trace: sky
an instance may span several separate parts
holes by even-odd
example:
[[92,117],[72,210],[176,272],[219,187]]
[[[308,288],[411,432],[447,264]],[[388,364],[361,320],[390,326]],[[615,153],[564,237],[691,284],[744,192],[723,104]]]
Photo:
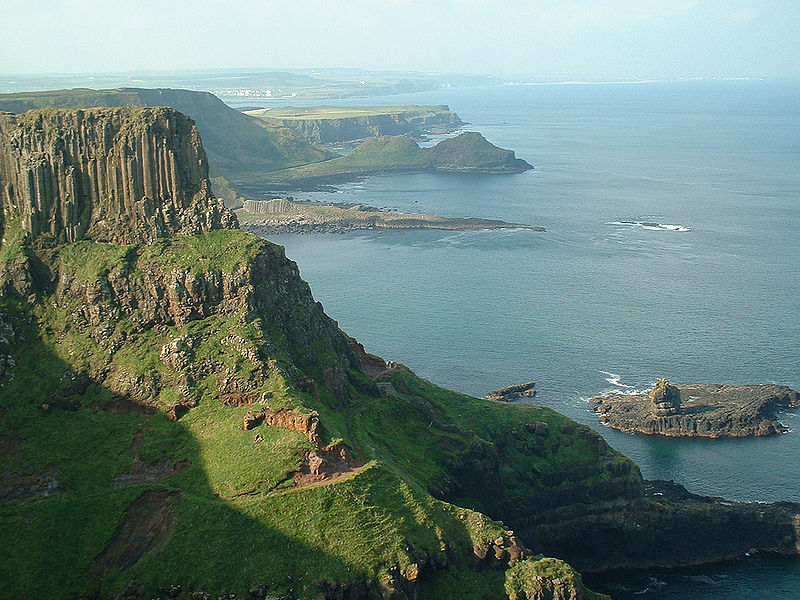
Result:
[[104,73],[124,71],[264,67],[280,69],[328,67],[495,74],[557,74],[592,78],[749,77],[800,77],[800,0],[587,0],[583,1],[453,0],[289,0],[269,1],[137,0],[0,0],[0,74],[51,73]]

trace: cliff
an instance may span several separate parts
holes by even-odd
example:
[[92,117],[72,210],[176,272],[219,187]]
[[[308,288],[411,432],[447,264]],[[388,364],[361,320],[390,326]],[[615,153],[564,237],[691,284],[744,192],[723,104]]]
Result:
[[257,117],[268,123],[290,128],[308,141],[318,144],[338,144],[360,140],[372,137],[409,134],[418,135],[434,131],[452,131],[463,125],[461,119],[445,105],[439,106],[335,107],[325,106],[306,108],[287,107],[247,111],[246,114]]
[[147,107],[170,106],[194,120],[202,137],[213,171],[234,180],[247,179],[251,174],[282,169],[297,165],[328,159],[335,155],[311,144],[287,127],[267,123],[232,109],[211,93],[186,90],[164,89],[123,88],[106,90],[82,89],[0,94],[0,111],[20,113],[39,108],[78,109],[106,107]]
[[[385,395],[366,371],[386,364],[368,356],[327,317],[280,247],[241,231],[215,228],[226,223],[201,221],[193,230],[197,206],[217,207],[207,188],[202,147],[190,120],[169,109],[106,109],[86,111],[46,111],[3,117],[3,170],[5,228],[0,248],[2,275],[10,284],[0,289],[0,535],[6,542],[0,573],[8,594],[23,597],[151,597],[157,594],[196,599],[225,596],[411,600],[424,585],[465,574],[487,595],[502,590],[502,580],[488,575],[487,569],[503,572],[526,560],[527,550],[511,531],[481,513],[435,498],[426,490],[435,472],[420,473],[399,463],[406,458],[380,442],[395,435],[367,418],[389,408]],[[451,460],[481,460],[481,440],[457,429]],[[134,202],[140,189],[152,193],[153,214],[164,214],[164,229]],[[45,183],[18,191],[30,163]],[[421,420],[404,423],[422,432]],[[114,207],[120,219],[107,217]]]
[[235,217],[212,196],[208,181],[208,165],[196,127],[189,118],[171,109],[97,109],[81,111],[35,110],[19,116],[0,114],[0,199],[8,222],[19,218],[21,227],[34,239],[47,234],[58,244],[87,239],[120,243],[146,242],[180,233],[196,233],[235,226]]
[[[632,462],[608,446],[598,434],[545,407],[480,400],[438,388],[402,367],[368,354],[327,316],[280,247],[239,230],[221,229],[163,237],[132,213],[132,245],[120,229],[110,244],[91,237],[92,226],[77,241],[57,243],[51,230],[35,233],[8,219],[0,248],[3,275],[27,264],[26,294],[0,287],[0,537],[4,540],[0,573],[6,596],[29,598],[141,598],[161,596],[198,600],[219,597],[373,600],[592,597],[573,569],[561,562],[536,560],[537,553],[550,554],[587,569],[699,562],[740,555],[752,548],[796,554],[798,505],[743,505],[687,496],[681,489],[655,495]],[[173,110],[120,111],[119,131],[143,133],[144,114],[163,114],[182,122]],[[87,142],[72,142],[82,156],[96,156],[106,140],[82,128]],[[177,178],[172,192],[189,199],[203,167],[199,162],[193,177]],[[178,133],[170,142],[200,160],[200,148]],[[175,205],[176,223],[190,222],[194,204]],[[42,206],[56,205],[58,185],[36,198]],[[88,118],[83,111],[57,113],[65,124]],[[16,211],[16,192],[3,197],[6,215]],[[77,135],[65,127],[55,147]],[[68,155],[44,145],[44,157]],[[75,224],[69,221],[52,227],[65,233]]]
[[764,436],[785,432],[786,428],[777,420],[779,412],[800,405],[797,392],[786,387],[774,385],[757,385],[735,386],[714,384],[670,385],[661,379],[648,394],[613,394],[590,399],[596,405],[591,409],[598,414],[601,422],[622,431],[672,437],[703,437],[710,438]]

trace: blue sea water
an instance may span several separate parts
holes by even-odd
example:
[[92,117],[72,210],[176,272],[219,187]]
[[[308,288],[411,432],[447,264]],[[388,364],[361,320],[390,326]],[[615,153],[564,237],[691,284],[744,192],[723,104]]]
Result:
[[[398,97],[353,100],[349,104],[448,103],[473,129],[532,163],[536,170],[508,176],[425,174],[375,177],[342,186],[338,193],[296,193],[297,198],[361,203],[405,211],[494,218],[545,226],[546,233],[518,230],[465,232],[395,231],[318,235],[282,235],[269,238],[284,245],[330,316],[372,352],[405,364],[437,384],[475,395],[512,383],[535,379],[539,392],[534,400],[595,428],[614,446],[639,464],[646,478],[673,479],[697,493],[751,501],[800,500],[800,413],[782,415],[791,432],[770,438],[726,441],[652,438],[625,434],[600,426],[585,399],[605,391],[647,388],[660,376],[675,382],[780,383],[800,389],[800,86],[797,82],[717,81],[628,85],[543,85],[449,90]],[[800,598],[800,561],[759,557],[699,570],[624,576],[598,583],[620,598],[708,598],[789,600]]]

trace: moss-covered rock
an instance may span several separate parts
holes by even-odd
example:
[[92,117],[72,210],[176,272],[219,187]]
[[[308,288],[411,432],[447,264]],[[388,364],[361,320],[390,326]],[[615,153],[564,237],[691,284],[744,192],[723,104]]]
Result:
[[551,558],[542,558],[538,560],[528,559],[518,564],[506,572],[505,587],[509,600],[610,600],[610,597],[590,591],[583,584],[581,576],[577,571],[563,561]]

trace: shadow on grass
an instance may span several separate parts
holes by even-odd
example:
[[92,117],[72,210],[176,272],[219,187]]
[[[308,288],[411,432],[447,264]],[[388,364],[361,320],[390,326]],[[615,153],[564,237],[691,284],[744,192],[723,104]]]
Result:
[[351,581],[367,577],[343,557],[325,551],[324,539],[316,546],[304,542],[309,532],[292,531],[292,519],[302,510],[280,496],[226,500],[218,496],[208,479],[200,446],[185,426],[96,384],[86,381],[42,342],[35,318],[28,306],[4,302],[0,307],[18,325],[12,354],[18,364],[0,379],[0,562],[1,598],[74,598],[80,595],[106,597],[124,588],[132,578],[150,594],[169,586],[181,586],[181,597],[189,598],[191,590],[244,597],[252,587],[269,582],[263,593],[313,595],[312,590],[325,591],[328,580]]

